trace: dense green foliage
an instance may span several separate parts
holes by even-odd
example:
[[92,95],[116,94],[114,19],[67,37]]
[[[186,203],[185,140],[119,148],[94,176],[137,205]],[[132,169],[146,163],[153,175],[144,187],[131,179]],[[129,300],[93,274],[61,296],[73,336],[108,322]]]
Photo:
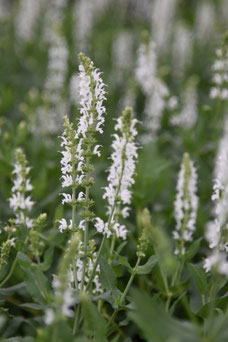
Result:
[[[209,95],[212,84],[212,66],[216,58],[215,50],[227,42],[225,37],[228,19],[227,1],[202,1],[211,6],[214,20],[203,39],[197,39],[197,14],[200,10],[199,1],[177,0],[165,51],[157,50],[157,76],[168,86],[170,94],[181,100],[184,90],[189,81],[196,85],[198,99],[196,107],[197,118],[192,127],[171,124],[172,111],[165,107],[156,139],[143,144],[140,138],[144,132],[144,111],[147,97],[135,77],[138,46],[147,38],[157,41],[153,31],[151,7],[145,6],[156,2],[136,0],[104,1],[104,5],[97,11],[87,38],[83,53],[89,56],[102,73],[102,77],[107,87],[105,106],[107,110],[103,134],[96,137],[98,144],[102,145],[100,158],[92,158],[94,166],[92,177],[95,183],[91,187],[92,211],[105,220],[107,202],[102,197],[107,180],[115,122],[124,109],[125,104],[133,107],[133,114],[140,122],[136,125],[139,133],[136,139],[140,145],[134,184],[132,188],[132,200],[130,216],[124,220],[128,231],[126,242],[118,241],[110,258],[110,239],[106,240],[99,260],[100,270],[100,280],[104,293],[98,294],[74,288],[73,317],[67,318],[59,315],[56,321],[46,324],[45,313],[48,308],[61,306],[61,299],[53,291],[53,274],[57,274],[64,283],[72,256],[79,246],[71,231],[60,233],[58,221],[64,217],[70,220],[72,208],[61,204],[60,158],[62,128],[56,132],[41,132],[39,122],[32,126],[42,105],[48,112],[50,104],[44,101],[43,91],[48,69],[48,53],[51,42],[44,39],[47,9],[53,5],[55,0],[43,4],[32,37],[27,41],[18,36],[16,21],[22,1],[8,1],[6,10],[0,17],[0,231],[0,245],[4,246],[15,225],[15,214],[9,204],[14,179],[15,149],[22,148],[31,167],[32,198],[35,202],[30,217],[37,219],[31,231],[22,224],[16,237],[16,246],[4,251],[5,262],[0,263],[0,329],[1,341],[23,342],[64,341],[98,341],[205,342],[228,342],[228,312],[227,277],[214,272],[206,273],[202,263],[209,253],[209,246],[205,238],[206,224],[214,218],[212,196],[215,160],[227,113],[227,100],[212,99]],[[178,175],[184,152],[190,154],[198,173],[197,191],[199,205],[193,241],[187,244],[186,253],[183,258],[174,254],[175,244],[172,233],[175,229],[174,205]],[[64,15],[60,25],[57,21],[56,29],[66,40],[68,52],[67,69],[63,89],[63,98],[68,103],[62,117],[68,115],[76,128],[80,114],[78,108],[70,98],[70,82],[73,75],[78,72],[80,45],[77,35],[74,7],[78,1],[68,0],[64,8]],[[191,55],[182,69],[176,58],[175,27],[179,23],[191,33]],[[116,60],[113,46],[122,32],[128,33],[131,40],[131,62],[121,69]],[[103,236],[90,228],[89,238],[94,239],[98,250]],[[134,91],[134,103],[125,103],[125,97],[129,89]],[[88,7],[84,20],[91,20],[92,9]],[[140,243],[144,246],[139,262]],[[48,217],[40,217],[40,213],[46,213]],[[183,101],[177,112],[183,109]]]

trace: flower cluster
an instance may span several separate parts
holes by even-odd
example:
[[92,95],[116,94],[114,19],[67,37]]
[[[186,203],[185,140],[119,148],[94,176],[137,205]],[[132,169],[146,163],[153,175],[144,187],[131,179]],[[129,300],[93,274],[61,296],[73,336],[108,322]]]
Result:
[[[85,277],[85,281],[84,285],[86,285],[88,282],[93,270],[94,266],[94,261],[96,260],[97,254],[95,251],[95,241],[90,239],[89,243],[87,257],[87,264]],[[81,289],[82,279],[83,275],[83,271],[84,249],[84,243],[80,242],[78,249],[78,253],[75,261],[77,280],[78,285],[78,289]],[[94,294],[98,294],[103,292],[99,278],[100,272],[100,267],[101,266],[97,265],[94,278],[93,279],[93,286],[94,284],[92,291]],[[74,282],[73,266],[71,264],[71,267],[69,271],[69,283],[71,283],[71,287]]]
[[180,113],[175,115],[171,118],[171,123],[176,126],[180,126],[184,129],[191,129],[194,125],[196,122],[198,116],[197,105],[197,97],[196,80],[192,77],[187,83],[186,87],[183,92],[182,109]]
[[7,239],[6,241],[2,243],[2,245],[0,249],[0,267],[7,263],[10,253],[12,247],[15,247],[15,238],[10,238],[12,239]]
[[212,99],[216,98],[222,100],[227,100],[228,98],[228,54],[227,41],[227,37],[225,37],[222,47],[216,50],[216,56],[217,58],[214,63],[212,67],[213,75],[213,82],[214,84],[210,91],[210,96]]
[[108,181],[108,186],[105,187],[105,191],[103,197],[105,200],[107,197],[108,205],[108,212],[109,218],[108,223],[104,223],[101,219],[97,218],[95,225],[96,229],[109,237],[111,235],[110,232],[114,231],[116,236],[126,239],[127,230],[125,226],[118,223],[118,217],[121,216],[125,219],[129,214],[129,206],[131,202],[131,192],[130,188],[134,182],[133,176],[135,172],[135,163],[138,156],[137,151],[138,148],[135,142],[135,136],[137,135],[137,131],[135,127],[137,120],[132,118],[132,109],[128,106],[123,112],[122,116],[118,118],[114,129],[121,132],[121,136],[117,134],[114,134],[114,139],[112,144],[113,152],[111,156],[112,164],[109,170]]
[[[67,44],[65,38],[61,37],[57,31],[53,31],[53,36],[50,45],[48,56],[49,57],[47,75],[46,81],[44,86],[43,97],[44,102],[43,106],[38,108],[38,127],[40,132],[44,134],[49,133],[54,134],[60,131],[62,126],[64,113],[66,113],[67,105],[64,96],[64,87],[66,78],[67,70],[68,51]],[[38,128],[34,128],[34,132],[35,130]]]
[[225,126],[225,131],[220,143],[217,160],[216,161],[215,173],[215,177],[213,189],[212,200],[215,204],[214,211],[215,220],[208,223],[206,234],[206,238],[212,251],[211,253],[205,260],[204,266],[207,272],[213,269],[219,273],[228,276],[228,263],[227,259],[228,253],[228,222],[227,217],[228,195],[228,179],[226,170],[228,163],[228,147],[227,143],[228,137],[228,122],[226,119]]
[[185,243],[191,241],[192,241],[192,236],[195,229],[198,205],[198,198],[196,194],[197,188],[197,176],[195,168],[192,161],[187,153],[185,153],[183,159],[178,177],[177,188],[177,194],[175,202],[175,209],[176,229],[173,233],[173,236],[176,242],[177,246],[175,254],[185,255]]
[[156,75],[157,69],[157,59],[155,43],[152,41],[148,42],[150,43],[145,43],[141,44],[138,50],[137,64],[136,66],[135,75],[136,79],[140,85],[144,93],[149,96],[151,93],[153,89],[153,81]]
[[15,22],[15,28],[16,28],[15,32],[19,39],[24,41],[26,42],[30,41],[33,37],[35,29],[35,27],[39,18],[42,7],[42,1],[40,0],[22,0],[19,2],[19,6]]
[[155,50],[155,45],[153,41],[148,42],[150,43],[142,43],[138,51],[138,56],[137,65],[135,73],[136,78],[146,96],[146,100],[144,124],[145,132],[142,136],[142,142],[145,143],[152,140],[156,139],[157,132],[160,127],[160,123],[163,111],[166,105],[166,99],[169,94],[169,92],[166,86],[157,76],[157,58]]
[[[62,176],[62,187],[72,187],[72,195],[67,193],[62,193],[63,197],[62,204],[66,203],[71,204],[73,208],[80,203],[84,203],[84,207],[87,206],[86,214],[88,217],[88,207],[92,204],[87,197],[87,203],[85,203],[85,192],[81,191],[76,197],[76,190],[80,185],[87,190],[93,182],[91,175],[93,170],[93,166],[90,161],[93,156],[100,156],[100,145],[96,144],[96,140],[94,136],[96,132],[103,133],[103,129],[105,109],[103,102],[105,99],[105,86],[101,78],[99,70],[95,68],[92,61],[81,53],[79,56],[81,62],[79,66],[79,87],[78,91],[80,108],[80,116],[77,128],[75,130],[67,117],[65,117],[65,129],[62,136],[62,141],[61,146],[65,148],[62,152],[61,166]],[[59,230],[74,229],[73,217],[72,221],[68,224],[65,219],[60,220]],[[84,230],[85,224],[85,219],[80,221],[79,228]]]
[[174,38],[172,46],[173,72],[174,76],[175,74],[175,79],[181,82],[183,79],[187,69],[192,61],[193,53],[193,35],[191,29],[188,28],[188,26],[184,25],[183,22],[179,22],[175,24],[173,38],[174,36]]
[[146,99],[145,112],[145,116],[143,124],[145,131],[141,137],[141,143],[147,143],[156,139],[158,131],[161,126],[161,120],[163,112],[166,106],[166,100],[169,94],[169,92],[165,84],[158,78],[154,78],[153,90],[150,96]]
[[28,177],[30,169],[27,165],[27,161],[25,155],[22,150],[19,147],[16,151],[15,156],[16,162],[14,166],[13,174],[15,178],[14,178],[13,182],[14,184],[12,188],[12,195],[9,200],[10,206],[13,210],[16,216],[15,224],[23,224],[29,228],[31,228],[33,224],[33,220],[28,217],[28,213],[30,212],[32,208],[34,203],[32,200],[30,195],[27,195],[27,192],[30,192],[33,188]]

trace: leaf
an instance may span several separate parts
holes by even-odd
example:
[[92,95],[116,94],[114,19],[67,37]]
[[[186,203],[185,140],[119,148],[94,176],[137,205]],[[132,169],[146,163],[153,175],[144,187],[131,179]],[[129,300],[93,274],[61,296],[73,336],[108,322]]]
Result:
[[90,295],[90,297],[91,301],[95,301],[96,302],[100,300],[103,300],[109,302],[112,306],[113,302],[113,297],[111,295],[111,291],[106,291],[108,292],[105,292],[99,295],[95,296]]
[[118,254],[118,258],[121,264],[121,265],[126,266],[131,272],[132,270],[132,269],[126,257],[119,255]]
[[21,306],[19,307],[31,309],[34,310],[36,310],[41,311],[39,310],[44,310],[44,306],[38,305],[40,304],[32,303],[24,303],[19,305]]
[[0,288],[0,297],[4,297],[13,295],[16,292],[20,290],[25,288],[25,283],[23,282],[20,283],[14,286],[7,288]]
[[44,255],[44,262],[39,265],[39,267],[40,267],[42,271],[46,271],[51,267],[53,259],[54,251],[54,249],[51,245],[46,251]]
[[35,342],[35,339],[32,337],[31,336],[23,337],[17,336],[19,337],[14,337],[3,339],[1,339],[1,342]]
[[23,253],[22,252],[18,252],[17,256],[19,263],[22,268],[30,268],[32,263],[31,259],[30,259]]
[[118,247],[116,251],[116,254],[120,254],[120,253],[125,246],[126,246],[127,242],[125,241],[123,241]]
[[190,261],[197,253],[199,249],[202,238],[202,237],[198,239],[193,242],[190,247],[186,252],[185,256],[187,261]]
[[46,303],[48,301],[49,283],[47,278],[46,277],[38,267],[38,266],[34,265],[29,269],[24,268],[25,275],[25,279],[26,287],[31,296],[32,296],[33,300],[42,305]]
[[[217,309],[226,310],[226,309],[228,306],[228,296],[224,296],[224,297],[219,298],[214,301],[213,304],[214,308]],[[199,316],[203,318],[207,318],[210,311],[211,305],[211,303],[207,303],[201,308],[197,314]]]
[[204,295],[208,293],[208,287],[207,278],[205,272],[201,266],[197,265],[196,265],[189,263],[187,266],[195,281],[198,289],[200,293]]
[[116,285],[117,281],[115,273],[112,269],[111,267],[101,255],[99,263],[100,264],[101,272],[100,278],[102,286],[108,291],[111,291],[115,299],[119,297],[121,294]]
[[87,294],[85,293],[81,296],[82,311],[84,319],[84,329],[87,334],[94,334],[94,340],[97,341],[102,342],[106,342],[107,340],[105,336],[106,336],[106,325],[104,320],[100,313],[98,311],[96,307],[90,300]]
[[163,307],[156,302],[152,297],[145,293],[140,292],[137,290],[133,290],[132,300],[135,306],[135,310],[127,314],[135,323],[139,328],[145,338],[147,342],[160,342],[169,341],[200,342],[201,340],[198,335],[198,331],[196,327],[191,323],[183,320],[175,319],[168,314]]
[[154,267],[155,267],[158,261],[158,259],[157,255],[154,255],[150,257],[144,265],[140,266],[138,266],[137,270],[137,274],[146,274],[150,273],[153,268]]

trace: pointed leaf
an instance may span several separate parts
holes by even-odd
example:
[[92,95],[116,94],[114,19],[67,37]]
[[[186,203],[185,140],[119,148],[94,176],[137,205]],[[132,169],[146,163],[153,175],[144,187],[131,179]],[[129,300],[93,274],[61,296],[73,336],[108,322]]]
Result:
[[157,255],[154,255],[150,257],[144,265],[138,267],[137,270],[137,274],[147,274],[151,272],[151,271],[156,265],[158,261],[158,259]]
[[208,287],[207,278],[205,272],[201,266],[197,265],[196,265],[189,263],[188,266],[188,268],[194,279],[196,283],[198,289],[200,293],[205,295],[206,294],[208,293]]

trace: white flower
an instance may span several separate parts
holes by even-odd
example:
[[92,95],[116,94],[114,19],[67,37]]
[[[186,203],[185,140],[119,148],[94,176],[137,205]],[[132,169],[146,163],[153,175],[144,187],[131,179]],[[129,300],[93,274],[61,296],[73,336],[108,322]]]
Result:
[[62,313],[66,316],[69,317],[73,317],[74,313],[71,307],[73,307],[75,303],[75,300],[73,294],[73,290],[70,288],[66,288],[68,289],[64,292],[63,297]]
[[174,125],[183,127],[185,129],[191,129],[194,125],[196,122],[198,115],[197,104],[198,98],[197,100],[197,95],[196,82],[194,78],[191,78],[187,83],[183,93],[182,105],[182,109],[180,113],[181,114],[176,115],[171,118],[171,123]]
[[228,263],[227,259],[228,253],[228,243],[226,230],[227,228],[227,217],[228,195],[228,178],[226,170],[228,163],[228,120],[226,119],[224,126],[225,128],[223,136],[220,142],[216,162],[214,173],[215,178],[214,183],[213,190],[212,199],[214,203],[214,215],[215,217],[214,222],[209,222],[207,226],[205,237],[209,243],[209,247],[212,249],[211,253],[205,260],[204,266],[207,272],[213,269],[217,272],[223,275],[228,275]]
[[62,204],[67,203],[72,203],[73,199],[72,200],[72,195],[64,193],[62,193],[62,194],[64,198],[62,201]]
[[55,316],[54,313],[53,309],[48,308],[48,309],[45,310],[45,319],[44,317],[45,322],[47,325],[51,325],[54,321]]
[[[100,76],[101,74],[94,66],[92,61],[89,61],[91,69],[91,71],[86,70],[82,62],[79,66],[79,90],[80,112],[81,116],[80,116],[77,133],[79,137],[81,134],[84,139],[86,137],[86,133],[89,127],[94,127],[99,133],[103,133],[102,127],[104,123],[104,115],[106,111],[105,107],[103,106],[103,102],[106,98],[105,96],[106,92],[104,88],[105,86]],[[96,126],[92,115],[91,114],[92,108],[96,100]],[[94,88],[91,87],[94,82],[95,84]],[[87,57],[81,56],[82,60]]]
[[32,127],[34,132],[38,130],[42,135],[55,134],[61,130],[63,122],[63,118],[66,114],[67,109],[67,105],[64,93],[64,90],[67,73],[68,65],[67,61],[68,59],[68,50],[67,43],[64,37],[59,35],[59,30],[53,30],[52,38],[50,41],[50,47],[48,53],[48,64],[47,75],[46,80],[44,85],[43,96],[45,102],[44,106],[38,109],[37,117],[38,122],[36,127]]
[[[113,152],[111,156],[112,164],[109,170],[108,181],[108,186],[105,187],[105,191],[103,197],[105,200],[107,197],[108,205],[107,215],[111,215],[112,212],[111,224],[115,215],[115,211],[113,207],[117,204],[117,199],[119,205],[124,206],[120,210],[123,217],[127,217],[130,207],[124,207],[125,204],[131,204],[131,192],[130,188],[134,182],[135,164],[138,156],[136,143],[134,142],[134,138],[137,133],[135,127],[137,120],[129,118],[128,127],[124,127],[125,123],[124,124],[125,116],[123,115],[129,115],[129,109],[132,116],[131,109],[127,107],[122,116],[118,118],[115,126],[115,130],[120,131],[123,135],[114,134],[114,139],[112,144]],[[118,237],[126,238],[125,226],[116,226],[114,230]]]
[[[178,247],[177,250],[180,250],[181,241],[183,242],[192,241],[192,235],[195,229],[196,218],[197,214],[198,204],[198,198],[196,194],[197,188],[197,176],[195,168],[187,152],[184,156],[180,171],[178,176],[177,189],[177,193],[175,203],[174,202],[175,207],[176,231],[173,232],[173,235]],[[182,249],[181,253],[184,254],[184,249]]]
[[126,240],[127,232],[126,226],[124,225],[120,225],[119,223],[115,223],[113,227],[114,232],[115,231],[117,238],[123,238],[121,239]]
[[41,10],[42,2],[39,0],[21,0],[19,3],[19,8],[17,14],[16,12],[15,25],[15,32],[19,40],[21,40],[26,42],[31,41],[33,37],[35,32],[35,28],[37,24],[38,20]]
[[64,218],[60,220],[58,220],[56,221],[60,223],[59,227],[58,227],[61,233],[65,230],[67,230],[69,227],[66,220]]
[[151,93],[153,89],[153,81],[155,77],[157,70],[157,58],[155,50],[155,44],[152,40],[147,47],[146,43],[141,45],[138,50],[137,67],[136,65],[135,75],[138,82],[146,95],[150,96]]
[[33,188],[28,177],[28,174],[31,168],[27,166],[27,161],[25,155],[21,149],[16,149],[16,162],[14,165],[14,169],[12,173],[14,176],[11,198],[10,196],[9,201],[10,208],[12,208],[15,214],[16,218],[15,222],[19,225],[24,224],[31,229],[33,221],[28,217],[28,213],[32,210],[34,203],[32,200],[30,195],[27,196],[27,192],[31,191]]
[[212,71],[214,72],[212,79],[213,81],[213,85],[211,88],[210,92],[210,96],[212,99],[217,98],[221,100],[227,100],[228,98],[228,50],[226,46],[224,46],[223,49],[217,49],[216,52],[216,56],[217,58],[214,63],[212,67]]

